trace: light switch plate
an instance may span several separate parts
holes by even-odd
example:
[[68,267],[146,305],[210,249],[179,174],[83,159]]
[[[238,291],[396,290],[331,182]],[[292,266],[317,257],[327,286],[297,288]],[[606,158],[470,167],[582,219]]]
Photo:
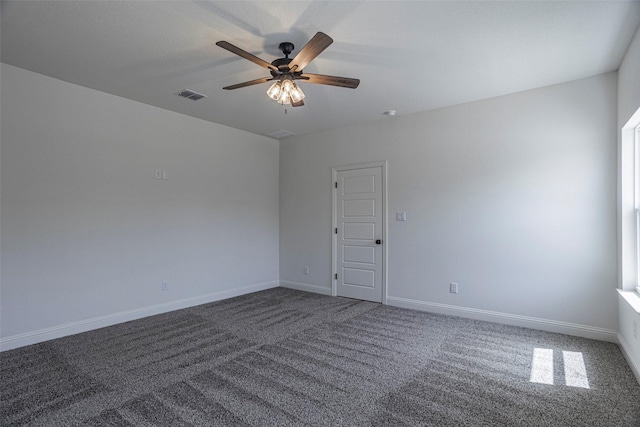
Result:
[[406,221],[406,212],[396,212],[396,221]]

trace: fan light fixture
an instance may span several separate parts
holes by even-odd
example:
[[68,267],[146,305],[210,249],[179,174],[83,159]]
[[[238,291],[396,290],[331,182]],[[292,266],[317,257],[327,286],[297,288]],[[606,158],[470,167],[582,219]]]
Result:
[[[216,45],[230,52],[269,70],[271,75],[245,82],[223,87],[224,90],[232,90],[264,83],[271,81],[275,81],[267,91],[269,97],[282,105],[290,105],[294,107],[304,106],[305,93],[293,82],[297,80],[303,80],[308,83],[356,89],[361,81],[352,78],[306,73],[302,70],[332,43],[334,39],[321,32],[317,32],[313,37],[297,54],[292,60],[289,56],[294,49],[293,43],[289,42],[280,43],[279,48],[286,57],[276,59],[270,63],[226,41],[218,41]],[[285,114],[288,110],[284,108]]]
[[267,91],[267,94],[270,98],[283,105],[295,104],[300,102],[304,99],[305,95],[301,89],[289,78],[285,78],[274,83]]

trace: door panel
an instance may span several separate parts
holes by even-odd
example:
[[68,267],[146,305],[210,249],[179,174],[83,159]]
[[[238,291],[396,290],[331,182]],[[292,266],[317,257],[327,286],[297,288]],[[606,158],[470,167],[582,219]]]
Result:
[[358,194],[375,193],[375,176],[351,176],[343,178],[343,194]]
[[374,288],[375,284],[375,275],[374,271],[368,270],[348,268],[343,268],[343,275],[344,279],[343,281],[345,285],[372,288]]
[[344,245],[344,250],[343,261],[350,263],[358,263],[375,264],[375,248],[371,247],[353,246]]
[[375,200],[345,200],[343,206],[343,216],[347,217],[358,216],[374,216],[375,208]]
[[383,242],[376,244],[378,240],[382,240],[383,223],[382,166],[375,167],[338,171],[337,176],[336,218],[338,231],[337,236],[337,295],[382,303],[383,270],[382,266]]
[[349,223],[344,221],[348,218],[343,217],[342,230],[343,228],[343,240],[374,240],[376,231],[375,228],[375,223]]

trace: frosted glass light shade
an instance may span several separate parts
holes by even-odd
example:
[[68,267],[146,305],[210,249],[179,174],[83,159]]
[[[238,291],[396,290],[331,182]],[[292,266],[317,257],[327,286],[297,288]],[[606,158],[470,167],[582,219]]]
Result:
[[291,80],[287,79],[286,79],[282,81],[282,91],[286,93],[287,93],[288,96],[293,89],[295,85],[294,84]]
[[281,104],[286,105],[294,103],[298,103],[304,99],[305,95],[303,91],[288,77],[283,80],[280,80],[271,85],[271,86],[267,91],[267,96]]
[[274,100],[279,101],[281,91],[282,83],[281,81],[277,81],[268,89],[267,94],[270,98]]
[[301,88],[293,83],[294,87],[292,91],[290,93],[291,102],[293,103],[297,103],[303,100],[305,96],[304,92],[301,89]]

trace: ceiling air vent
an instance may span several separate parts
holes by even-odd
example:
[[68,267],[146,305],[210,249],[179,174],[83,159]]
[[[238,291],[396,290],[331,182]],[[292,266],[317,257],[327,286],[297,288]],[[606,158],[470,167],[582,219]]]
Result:
[[266,135],[267,136],[277,139],[279,139],[295,135],[295,133],[286,130],[280,129],[280,130],[272,132]]
[[207,96],[187,89],[185,89],[178,93],[177,95],[193,100],[198,100],[204,98],[208,97]]

